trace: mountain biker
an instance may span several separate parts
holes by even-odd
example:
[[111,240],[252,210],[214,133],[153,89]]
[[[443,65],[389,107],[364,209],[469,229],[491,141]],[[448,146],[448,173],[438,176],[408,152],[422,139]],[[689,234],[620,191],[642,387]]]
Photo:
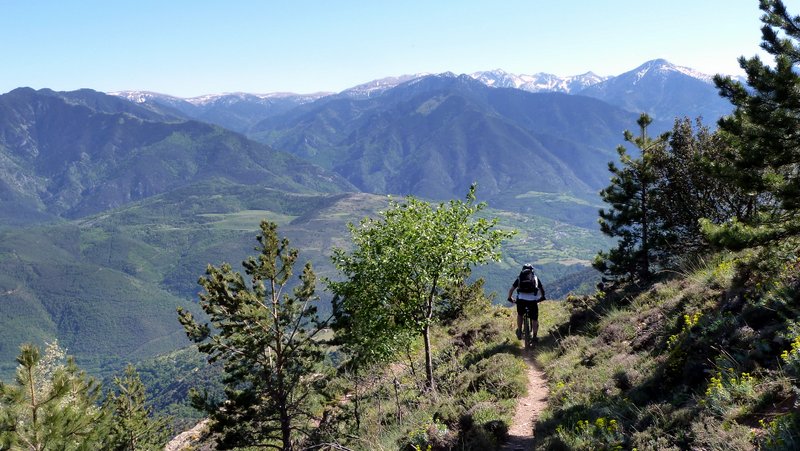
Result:
[[[512,303],[517,303],[517,322],[516,335],[518,339],[522,339],[522,322],[526,308],[531,321],[531,326],[532,342],[538,341],[537,335],[538,327],[538,303],[545,300],[545,291],[539,279],[535,275],[533,266],[530,264],[525,264],[509,291],[507,300]],[[514,290],[518,290],[516,300],[512,297]]]

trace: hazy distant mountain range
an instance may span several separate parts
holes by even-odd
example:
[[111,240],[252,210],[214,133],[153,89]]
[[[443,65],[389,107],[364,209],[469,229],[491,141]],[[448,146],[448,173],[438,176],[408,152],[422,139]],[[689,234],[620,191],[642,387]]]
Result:
[[305,95],[283,94],[229,94],[183,99],[152,93],[130,92],[115,93],[142,106],[216,124],[245,134],[251,138],[333,170],[363,191],[377,193],[408,193],[435,198],[448,198],[459,195],[471,181],[478,181],[490,200],[507,208],[516,205],[518,196],[528,192],[563,192],[592,197],[608,181],[604,163],[615,157],[614,148],[621,142],[622,130],[634,127],[637,115],[645,111],[655,118],[654,131],[667,130],[678,116],[703,117],[709,125],[731,110],[729,103],[719,97],[710,76],[660,59],[649,61],[628,72],[610,78],[591,73],[563,78],[551,74],[517,75],[498,70],[459,75],[453,73],[408,75],[371,81],[337,93]]
[[532,75],[516,75],[500,70],[477,72],[469,75],[490,86],[522,89],[531,92],[561,92],[571,94],[581,94],[583,90],[595,85],[600,85],[615,79],[618,83],[621,79],[633,86],[638,81],[629,79],[633,73],[638,80],[656,77],[664,79],[681,74],[704,82],[708,84],[712,84],[712,77],[689,68],[675,65],[663,59],[656,59],[645,63],[635,69],[617,76],[601,76],[591,72],[574,76],[562,77],[546,73],[539,73]]
[[501,69],[478,72],[469,75],[491,87],[515,88],[531,92],[549,92],[578,93],[583,89],[611,78],[607,76],[601,76],[591,72],[575,76],[561,77],[546,73],[539,73],[532,75],[517,75],[506,72]]
[[[601,76],[592,72],[564,77],[542,72],[531,75],[509,73],[500,69],[467,74],[489,87],[518,89],[529,92],[556,92],[597,98],[636,113],[645,112],[662,121],[671,121],[677,116],[703,117],[709,124],[731,111],[730,103],[719,97],[711,76],[686,67],[675,65],[663,59],[656,59],[645,63],[632,70],[616,76]],[[258,121],[286,111],[294,106],[314,101],[329,96],[343,96],[353,98],[366,98],[378,95],[401,84],[436,74],[415,74],[381,79],[358,85],[338,93],[319,93],[307,95],[284,93],[255,95],[242,93],[211,95],[185,99],[150,92],[128,91],[111,93],[135,102],[172,107],[193,118],[218,124],[236,131],[244,132]]]

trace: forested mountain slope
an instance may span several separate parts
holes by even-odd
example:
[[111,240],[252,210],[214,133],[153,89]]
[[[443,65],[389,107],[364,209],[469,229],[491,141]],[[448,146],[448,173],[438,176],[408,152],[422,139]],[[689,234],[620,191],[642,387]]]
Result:
[[[88,90],[66,93],[22,88],[0,96],[0,245],[0,335],[3,375],[8,376],[20,343],[57,339],[94,371],[185,345],[175,317],[175,307],[196,294],[196,281],[207,263],[221,256],[237,260],[247,249],[237,225],[214,227],[214,215],[251,209],[266,215],[300,215],[332,194],[356,189],[336,174],[218,127],[154,112],[122,99]],[[310,207],[303,199],[323,199]]]
[[353,99],[347,96],[332,96],[261,122],[251,130],[251,136],[284,150],[332,168],[366,192],[411,194],[432,198],[456,198],[475,180],[490,200],[501,197],[508,198],[530,191],[593,194],[607,177],[597,170],[611,158],[620,133],[632,119],[632,115],[595,100],[555,93],[535,94],[513,89],[493,89],[467,76],[445,74],[412,80],[368,99]]
[[3,222],[20,222],[43,216],[75,218],[117,207],[199,181],[218,178],[244,184],[258,184],[293,192],[353,190],[352,186],[340,177],[313,165],[249,140],[242,136],[217,127],[194,121],[178,121],[172,116],[157,115],[150,110],[114,97],[90,91],[60,93],[44,90],[19,89],[0,96],[0,184],[4,206],[2,216]]

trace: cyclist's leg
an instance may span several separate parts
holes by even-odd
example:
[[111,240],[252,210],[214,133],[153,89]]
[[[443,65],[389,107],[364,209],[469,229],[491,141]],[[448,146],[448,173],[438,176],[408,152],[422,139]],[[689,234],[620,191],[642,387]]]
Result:
[[524,301],[520,301],[518,298],[516,305],[517,311],[517,319],[516,334],[518,339],[521,339],[521,333],[523,322],[523,317],[525,310]]
[[522,338],[528,345],[528,338],[530,335],[531,328],[530,305],[530,301],[523,300],[517,302],[521,307],[521,312],[523,316],[522,333]]
[[530,304],[529,313],[531,321],[531,333],[534,338],[538,337],[537,336],[539,323],[538,325],[538,302],[531,302]]

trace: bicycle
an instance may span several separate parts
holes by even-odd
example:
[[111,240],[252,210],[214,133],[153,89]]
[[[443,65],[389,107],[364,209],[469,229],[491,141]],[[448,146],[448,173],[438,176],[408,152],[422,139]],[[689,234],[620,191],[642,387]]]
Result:
[[[522,327],[522,331],[524,343],[524,349],[530,349],[537,340],[531,333],[532,329],[531,319],[529,313],[530,304],[526,304],[523,310]],[[537,304],[545,300],[543,296],[542,298],[536,301],[532,301]],[[515,303],[519,302],[519,298],[511,302]]]
[[[532,329],[530,316],[529,313],[529,305],[524,308],[523,320],[522,321],[523,325],[522,330],[524,342],[524,349],[528,349],[532,348],[533,344],[533,338],[531,334],[531,329]],[[516,301],[519,302],[519,300]]]

